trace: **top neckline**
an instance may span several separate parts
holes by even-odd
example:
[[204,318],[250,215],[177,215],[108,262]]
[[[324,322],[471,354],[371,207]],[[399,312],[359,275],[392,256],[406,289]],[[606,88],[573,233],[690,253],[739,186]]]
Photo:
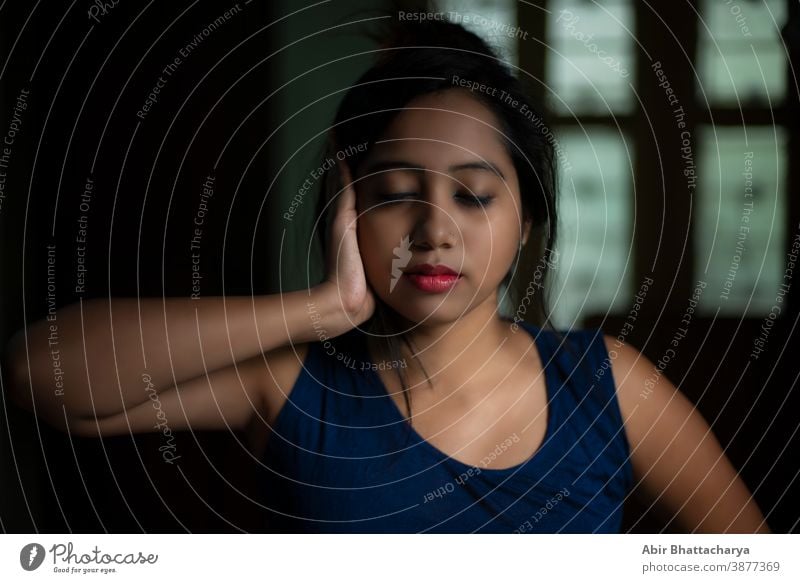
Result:
[[[373,377],[379,389],[380,396],[387,398],[380,401],[388,401],[386,404],[391,414],[400,425],[407,425],[407,429],[410,433],[413,441],[433,454],[440,463],[446,461],[466,470],[473,470],[478,469],[482,473],[498,476],[514,473],[529,465],[539,461],[552,446],[555,440],[553,438],[557,424],[554,410],[555,380],[548,365],[552,355],[548,345],[542,337],[542,329],[524,321],[519,321],[520,327],[526,330],[531,336],[542,363],[547,397],[546,414],[546,430],[542,442],[532,454],[522,462],[506,468],[491,468],[471,465],[448,455],[419,434],[413,426],[407,424],[408,419],[399,409],[377,371],[368,366],[367,374]],[[360,345],[366,360],[371,360],[365,338],[362,334]]]

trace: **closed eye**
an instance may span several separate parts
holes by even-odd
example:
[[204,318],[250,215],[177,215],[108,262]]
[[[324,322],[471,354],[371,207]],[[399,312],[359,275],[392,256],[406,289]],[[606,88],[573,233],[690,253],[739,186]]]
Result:
[[[471,207],[487,207],[491,202],[494,196],[478,196],[467,193],[456,193],[455,197],[464,204]],[[386,193],[377,195],[385,203],[401,202],[418,197],[418,193],[414,192],[399,192],[395,193]]]
[[491,202],[493,198],[492,196],[477,196],[470,194],[459,193],[457,196],[463,203],[469,206],[478,207],[484,207],[488,206]]
[[383,201],[390,203],[393,202],[397,202],[411,198],[417,197],[419,195],[415,192],[400,192],[396,193],[391,193],[379,194],[379,198]]

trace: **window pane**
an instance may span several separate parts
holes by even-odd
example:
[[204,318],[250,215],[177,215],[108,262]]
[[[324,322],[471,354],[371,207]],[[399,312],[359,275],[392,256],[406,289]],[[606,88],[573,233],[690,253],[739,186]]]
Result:
[[713,315],[719,306],[721,315],[766,315],[775,303],[778,287],[782,280],[783,272],[786,205],[784,189],[786,135],[784,128],[758,127],[739,128],[703,126],[699,128],[700,154],[699,160],[700,178],[694,225],[697,278],[707,281],[708,291],[701,296],[700,306],[703,312]]
[[630,85],[634,76],[633,6],[628,0],[616,0],[600,4],[562,0],[556,0],[548,3],[548,7],[546,65],[547,81],[553,93],[550,97],[552,110],[560,114],[601,113],[623,113],[631,111],[634,105],[634,98]]
[[786,89],[786,55],[780,36],[780,29],[786,21],[786,2],[782,0],[763,0],[759,2],[725,2],[718,0],[702,0],[701,5],[701,19],[698,23],[698,74],[697,95],[702,104],[706,101],[713,106],[737,106],[737,100],[743,104],[754,103],[768,105],[768,98],[774,104],[783,101]]
[[564,151],[569,170],[563,172],[558,204],[559,219],[557,283],[551,292],[554,322],[561,326],[569,326],[587,316],[611,311],[626,312],[632,299],[631,285],[633,266],[631,250],[631,222],[632,164],[629,150],[630,142],[613,129],[601,126],[587,128],[585,134],[581,129],[572,128],[559,131],[559,145]]

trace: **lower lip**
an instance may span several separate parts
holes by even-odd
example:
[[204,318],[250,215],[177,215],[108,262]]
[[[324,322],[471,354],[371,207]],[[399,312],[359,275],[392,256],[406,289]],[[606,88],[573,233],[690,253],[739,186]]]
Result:
[[411,283],[424,292],[433,293],[441,293],[450,290],[459,280],[462,277],[458,275],[435,275],[413,274],[404,275],[409,279]]

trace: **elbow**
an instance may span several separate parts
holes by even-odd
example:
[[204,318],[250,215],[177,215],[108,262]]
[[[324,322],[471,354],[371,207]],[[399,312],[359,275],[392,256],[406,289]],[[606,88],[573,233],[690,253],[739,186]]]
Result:
[[18,330],[7,342],[2,353],[2,370],[4,377],[4,387],[7,400],[19,409],[35,415],[36,419],[59,431],[76,435],[92,435],[93,431],[80,416],[82,412],[81,403],[73,403],[66,397],[75,391],[65,391],[64,376],[61,361],[54,360],[48,348],[46,355],[30,351],[28,344],[39,344],[36,329],[29,327]]
[[[36,347],[40,346],[38,331],[37,327],[31,326],[17,331],[7,342],[3,356],[4,369],[7,371],[8,391],[13,401],[25,408],[30,409],[29,404],[33,396],[33,389],[40,387],[54,379],[61,383],[63,379],[57,379],[59,371],[55,371],[49,350],[45,353]],[[51,370],[56,372],[51,375]]]
[[[7,344],[3,357],[4,364],[3,368],[6,372],[5,381],[6,396],[10,402],[20,409],[36,415],[36,417],[54,428],[65,431],[66,427],[63,421],[63,373],[50,366],[53,374],[46,382],[34,374],[37,370],[41,374],[44,367],[32,365],[27,356],[25,328],[15,334]],[[47,394],[40,390],[47,384]]]
[[30,410],[29,401],[25,396],[30,394],[30,381],[25,350],[25,335],[23,329],[14,334],[7,344],[3,359],[4,364],[3,368],[7,371],[6,380],[7,395],[13,403],[23,408]]

